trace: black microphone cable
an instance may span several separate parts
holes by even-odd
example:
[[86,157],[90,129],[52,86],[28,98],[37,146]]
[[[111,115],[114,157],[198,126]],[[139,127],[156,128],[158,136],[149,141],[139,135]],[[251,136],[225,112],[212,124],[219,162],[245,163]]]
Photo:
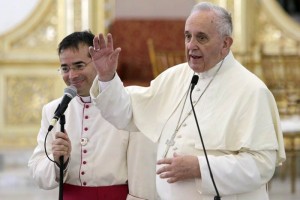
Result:
[[191,85],[190,97],[190,101],[192,109],[196,123],[198,131],[201,141],[201,142],[203,149],[205,157],[208,167],[210,175],[214,188],[216,192],[216,197],[215,195],[214,200],[221,200],[221,198],[218,191],[217,187],[215,183],[213,175],[209,162],[206,151],[202,136],[199,126],[197,118],[193,104],[192,99],[192,92],[194,88],[198,81],[199,77],[196,75],[195,74],[192,78]]
[[[77,90],[75,86],[71,85],[64,89],[64,95],[60,103],[56,109],[54,113],[54,116],[50,122],[50,124],[44,140],[44,150],[47,157],[50,161],[55,163],[59,166],[61,167],[62,164],[55,161],[50,158],[47,151],[47,139],[48,135],[53,128],[57,121],[62,117],[64,118],[61,121],[61,126],[63,126],[65,122],[65,118],[64,113],[66,110],[70,102],[77,94]],[[64,132],[64,129],[62,129],[61,132]]]
[[56,162],[56,161],[51,159],[47,151],[47,139],[48,135],[50,132],[51,131],[47,131],[44,141],[44,151],[46,156],[50,161],[54,163],[58,166],[60,166],[60,163]]

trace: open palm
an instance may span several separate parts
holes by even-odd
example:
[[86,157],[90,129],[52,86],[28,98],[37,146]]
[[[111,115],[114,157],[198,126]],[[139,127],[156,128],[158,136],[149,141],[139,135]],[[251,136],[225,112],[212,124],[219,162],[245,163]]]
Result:
[[95,36],[93,43],[94,46],[89,48],[89,51],[92,58],[94,62],[95,67],[97,71],[98,77],[99,80],[104,82],[109,81],[113,78],[117,68],[118,61],[118,57],[121,50],[121,48],[118,48],[114,49],[113,46],[113,39],[111,34],[109,33],[107,36],[107,43],[104,38],[103,34],[99,34],[99,36]]

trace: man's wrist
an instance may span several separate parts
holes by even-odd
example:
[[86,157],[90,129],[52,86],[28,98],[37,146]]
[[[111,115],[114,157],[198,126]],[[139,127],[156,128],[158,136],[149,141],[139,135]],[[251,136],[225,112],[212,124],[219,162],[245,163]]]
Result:
[[110,82],[112,79],[113,81],[113,79],[115,76],[116,72],[115,71],[112,75],[104,76],[100,76],[98,73],[98,81],[103,82]]

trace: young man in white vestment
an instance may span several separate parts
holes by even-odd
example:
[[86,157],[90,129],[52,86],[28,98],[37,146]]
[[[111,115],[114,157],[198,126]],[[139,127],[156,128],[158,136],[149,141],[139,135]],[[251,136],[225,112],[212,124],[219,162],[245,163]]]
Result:
[[[60,163],[59,158],[64,155],[63,190],[63,200],[80,200],[84,199],[93,200],[127,200],[156,199],[155,182],[155,163],[156,145],[139,132],[131,132],[118,130],[111,124],[103,118],[98,110],[92,103],[89,91],[92,84],[97,74],[89,52],[89,47],[93,45],[93,40],[95,36],[89,31],[73,32],[64,38],[60,43],[58,48],[58,52],[60,63],[60,71],[62,78],[67,86],[73,86],[77,89],[77,94],[70,102],[65,112],[65,132],[60,132],[60,123],[56,123],[46,139],[47,130],[50,125],[56,109],[62,100],[59,98],[50,102],[43,107],[41,126],[37,139],[38,143],[28,163],[31,174],[34,180],[40,188],[48,190],[58,187],[60,174],[59,167]],[[45,153],[45,145],[52,162],[48,159]],[[143,156],[146,152],[147,156]]]
[[[186,21],[184,33],[187,63],[180,64],[170,68],[154,79],[149,87],[141,87],[135,86],[124,88],[122,83],[116,71],[118,59],[121,48],[114,49],[112,35],[108,33],[106,41],[102,34],[94,38],[94,46],[90,50],[98,75],[95,80],[90,91],[93,103],[101,110],[102,116],[120,129],[131,130],[139,130],[153,141],[158,143],[156,186],[160,200],[210,200],[214,199],[231,200],[268,200],[267,184],[272,177],[277,166],[285,160],[285,153],[279,115],[274,97],[263,82],[239,63],[234,57],[230,49],[233,42],[232,36],[232,22],[230,14],[223,8],[210,3],[202,2],[194,6]],[[193,75],[199,76],[199,80],[196,84],[190,102],[191,82]],[[191,101],[195,110],[196,116],[192,112]],[[206,159],[204,149],[206,149],[208,159]],[[204,147],[201,142],[200,134],[203,139]],[[196,119],[199,125],[198,131]]]

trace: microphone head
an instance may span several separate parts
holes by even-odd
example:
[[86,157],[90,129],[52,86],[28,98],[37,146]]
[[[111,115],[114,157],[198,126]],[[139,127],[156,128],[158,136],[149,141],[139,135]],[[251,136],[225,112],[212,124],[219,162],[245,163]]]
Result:
[[192,85],[196,85],[199,79],[199,76],[198,75],[194,75],[192,78],[191,83]]
[[64,89],[64,94],[70,97],[70,98],[74,98],[77,94],[77,90],[75,86],[71,85],[70,86]]

